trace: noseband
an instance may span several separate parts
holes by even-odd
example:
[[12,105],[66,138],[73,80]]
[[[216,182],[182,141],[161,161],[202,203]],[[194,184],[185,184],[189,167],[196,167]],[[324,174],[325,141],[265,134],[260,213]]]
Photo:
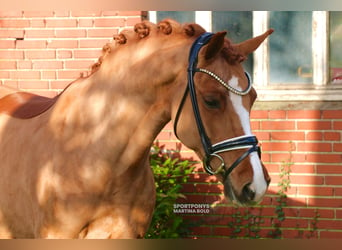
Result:
[[[214,73],[202,68],[197,68],[197,64],[198,54],[201,48],[208,43],[214,34],[212,33],[206,32],[196,39],[191,48],[189,57],[188,74],[188,83],[176,115],[174,125],[174,131],[177,138],[177,124],[187,96],[189,92],[197,126],[205,154],[205,158],[203,162],[206,172],[212,175],[217,174],[223,174],[224,181],[234,169],[247,157],[253,152],[258,152],[260,158],[261,153],[256,136],[250,135],[246,135],[225,140],[217,143],[213,145],[208,137],[200,115],[195,89],[194,80],[194,76],[196,72],[199,72],[207,74],[216,80],[228,90],[234,94],[243,96],[248,94],[252,87],[251,81],[249,75],[245,72],[246,76],[248,79],[248,87],[242,91],[231,86]],[[239,149],[248,149],[227,169],[223,158],[219,155],[220,153]],[[219,166],[216,170],[210,165],[211,161],[216,158],[221,162]]]

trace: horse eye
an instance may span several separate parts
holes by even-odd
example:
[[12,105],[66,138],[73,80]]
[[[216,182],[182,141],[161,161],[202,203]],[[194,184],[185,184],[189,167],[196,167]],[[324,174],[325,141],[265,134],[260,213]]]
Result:
[[207,107],[211,109],[219,109],[221,107],[220,102],[219,100],[212,97],[206,97],[205,99],[204,97],[204,102]]

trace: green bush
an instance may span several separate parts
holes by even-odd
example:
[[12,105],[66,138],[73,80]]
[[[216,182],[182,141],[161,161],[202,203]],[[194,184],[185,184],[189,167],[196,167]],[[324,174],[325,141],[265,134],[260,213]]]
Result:
[[154,174],[156,189],[156,204],[152,220],[148,231],[145,236],[145,238],[175,238],[186,237],[190,223],[183,219],[181,215],[173,213],[174,204],[176,204],[178,199],[185,198],[181,193],[182,184],[186,183],[189,177],[189,174],[193,171],[195,162],[191,159],[180,159],[179,149],[177,150],[166,150],[165,146],[161,146],[157,143],[155,143],[152,148],[150,156],[150,163]]

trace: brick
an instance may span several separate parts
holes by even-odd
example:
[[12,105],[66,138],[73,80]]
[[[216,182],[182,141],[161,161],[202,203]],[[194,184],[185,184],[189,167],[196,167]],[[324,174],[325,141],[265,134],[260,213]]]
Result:
[[[320,231],[320,239],[341,239],[342,237],[342,232],[340,231]],[[326,227],[330,228],[329,226]]]
[[287,206],[295,206],[304,207],[302,206],[306,207],[307,203],[307,198],[301,197],[293,197],[289,196],[287,199]]
[[17,69],[32,69],[32,61],[30,60],[19,60],[21,61],[17,61]]
[[98,18],[94,20],[94,23],[95,27],[123,27],[125,24],[125,19],[123,18]]
[[337,196],[342,196],[342,188],[339,188],[335,187],[334,190],[334,195]]
[[10,77],[13,79],[39,79],[40,77],[40,72],[38,71],[29,70],[31,71],[16,70],[18,71],[11,71],[10,73]]
[[324,140],[329,141],[341,141],[341,133],[339,132],[325,132],[324,135]]
[[56,37],[59,38],[81,38],[86,37],[86,30],[84,29],[60,29],[55,31],[56,33]]
[[293,145],[292,145],[287,142],[263,142],[262,145],[262,149],[265,151],[284,151],[288,152],[294,150]]
[[287,111],[287,118],[290,119],[320,119],[321,117],[321,111],[319,110],[291,110]]
[[254,134],[256,135],[259,141],[267,141],[271,139],[271,136],[269,132],[255,132]]
[[31,30],[25,30],[25,38],[54,38],[55,36],[55,30],[53,29],[33,29]]
[[48,89],[49,87],[49,85],[48,81],[34,80],[36,81],[20,81],[19,83],[19,87],[22,89]]
[[33,64],[33,69],[62,69],[63,67],[63,62],[61,61],[34,61]]
[[58,50],[57,53],[57,58],[60,59],[68,59],[73,57],[73,51],[71,50]]
[[289,141],[289,140],[293,141],[304,140],[305,138],[305,133],[303,132],[298,132],[292,131],[290,132],[272,132],[270,135],[272,140],[284,140]]
[[260,122],[258,121],[251,121],[250,124],[251,124],[251,128],[253,131],[256,130],[260,130]]
[[342,143],[334,143],[333,146],[333,152],[342,152]]
[[74,53],[74,57],[77,58],[94,58],[94,59],[99,57],[101,54],[101,49],[90,49],[88,50],[83,49],[79,50],[75,50]]
[[78,46],[78,41],[76,40],[49,40],[47,43],[47,48],[54,48],[58,49],[71,48],[77,48]]
[[47,79],[51,80],[51,79],[55,80],[57,76],[57,75],[56,71],[44,70],[45,71],[41,71],[41,79]]
[[268,115],[269,117],[269,119],[285,119],[286,117],[286,111],[282,110],[270,110]]
[[297,124],[297,128],[301,130],[329,130],[333,127],[332,126],[330,121],[298,121]]
[[79,70],[59,70],[57,73],[57,79],[69,79],[74,80],[80,77],[81,71]]
[[9,80],[5,80],[4,83],[5,86],[16,89],[19,89],[19,86],[18,81]]
[[[71,61],[66,61],[65,64],[65,69],[86,69],[88,70],[92,64],[93,65],[95,62],[95,60],[75,60]],[[163,138],[161,137],[160,137],[158,138]],[[171,139],[169,138],[168,138],[166,139]]]
[[15,47],[16,40],[12,39],[10,40],[1,40],[0,43],[0,49],[14,49]]
[[299,210],[298,208],[298,212],[297,216],[300,217],[308,218],[312,218],[316,216],[316,211],[318,212],[320,217],[318,218],[334,218],[334,212],[333,210],[325,209],[320,209],[304,208],[300,208]]
[[324,110],[322,114],[322,118],[325,119],[342,119],[342,110]]
[[342,130],[342,121],[333,121],[333,129],[336,130]]
[[333,196],[334,192],[334,189],[331,187],[315,187],[311,186],[309,187],[299,187],[297,188],[298,192],[299,195],[312,196]]
[[325,184],[328,185],[341,185],[342,181],[342,176],[326,176],[325,179]]
[[314,174],[316,173],[316,169],[314,165],[303,165],[296,164],[291,166],[291,173],[294,174]]
[[79,19],[78,24],[79,27],[93,27],[94,25],[94,20],[92,19],[86,19],[82,18],[84,19]]
[[46,41],[44,40],[20,40],[16,41],[16,48],[19,49],[45,49],[46,47]]
[[118,34],[118,29],[112,28],[108,28],[110,29],[88,29],[87,31],[87,35],[88,37],[111,38],[116,34]]
[[20,50],[0,50],[0,57],[2,60],[7,59],[13,60],[14,59],[24,59],[24,51]]
[[9,69],[16,69],[16,62],[14,61],[1,61],[0,59],[0,70]]
[[9,29],[1,30],[0,28],[0,38],[24,38],[24,30],[7,30]]
[[86,39],[84,40],[80,40],[79,43],[79,47],[82,48],[102,48],[105,44],[110,42],[110,39]]
[[339,165],[325,165],[321,164],[317,166],[316,167],[317,174],[342,174],[342,167]]
[[268,119],[268,111],[260,110],[252,110],[250,115],[251,119]]
[[321,132],[307,132],[306,134],[306,138],[304,139],[311,141],[309,140],[317,141],[317,140],[319,141],[323,139],[323,133]]
[[291,121],[261,121],[261,129],[266,130],[294,130],[295,128],[295,122]]
[[332,152],[332,144],[330,143],[307,143],[303,142],[305,143],[298,143],[297,146],[297,151],[312,152]]
[[282,223],[282,227],[287,228],[297,228],[295,229],[302,228],[307,228],[308,226],[308,221],[305,219],[298,220],[297,218],[294,219],[290,218],[286,218]]
[[29,50],[25,51],[25,58],[28,59],[55,59],[56,57],[56,51],[52,50]]
[[46,27],[50,28],[48,27],[58,28],[56,27],[62,28],[73,27],[77,27],[77,19],[65,18],[67,19],[45,19]]
[[[328,220],[329,219],[323,220],[319,220],[318,224],[320,229],[321,228],[328,229],[326,228],[333,229],[337,230],[335,229],[341,230],[342,226],[342,220],[338,219]],[[341,201],[337,201],[333,203],[336,204],[341,204]],[[323,198],[322,200],[324,200]],[[329,200],[328,198],[327,200]]]
[[298,154],[294,154],[290,155],[289,153],[271,153],[271,160],[274,164],[276,162],[281,163],[286,162],[284,163],[293,162],[300,163],[304,163],[311,162],[307,160],[306,155],[302,153]]
[[0,19],[0,28],[25,28],[30,26],[30,22],[29,20],[17,19]]
[[30,22],[30,27],[33,28],[43,28],[47,27],[45,25],[45,20],[43,19],[31,19]]
[[290,180],[291,178],[291,183],[294,183],[304,185],[323,185],[324,183],[324,177],[320,176],[310,175],[291,175]]
[[342,161],[342,155],[338,154],[308,154],[306,157],[308,162],[312,162],[327,163],[341,163]]
[[6,79],[10,78],[10,75],[8,71],[0,71],[0,79]]
[[270,154],[264,153],[261,147],[261,153],[262,151],[261,158],[262,162],[270,162]]

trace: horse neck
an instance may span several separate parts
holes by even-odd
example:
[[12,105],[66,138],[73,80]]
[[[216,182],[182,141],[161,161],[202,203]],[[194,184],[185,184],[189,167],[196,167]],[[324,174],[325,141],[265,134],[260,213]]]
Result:
[[84,143],[98,144],[106,147],[102,151],[109,154],[114,158],[124,157],[126,163],[147,155],[146,152],[159,132],[171,118],[171,104],[174,93],[179,86],[177,80],[182,71],[186,72],[186,57],[183,53],[178,53],[184,49],[180,47],[174,52],[167,50],[164,54],[154,55],[150,52],[145,60],[141,59],[124,67],[123,63],[117,63],[114,58],[103,63],[99,70],[87,78],[81,79],[67,89],[57,102],[52,114],[52,122],[59,137],[69,141],[74,141],[75,146]]

